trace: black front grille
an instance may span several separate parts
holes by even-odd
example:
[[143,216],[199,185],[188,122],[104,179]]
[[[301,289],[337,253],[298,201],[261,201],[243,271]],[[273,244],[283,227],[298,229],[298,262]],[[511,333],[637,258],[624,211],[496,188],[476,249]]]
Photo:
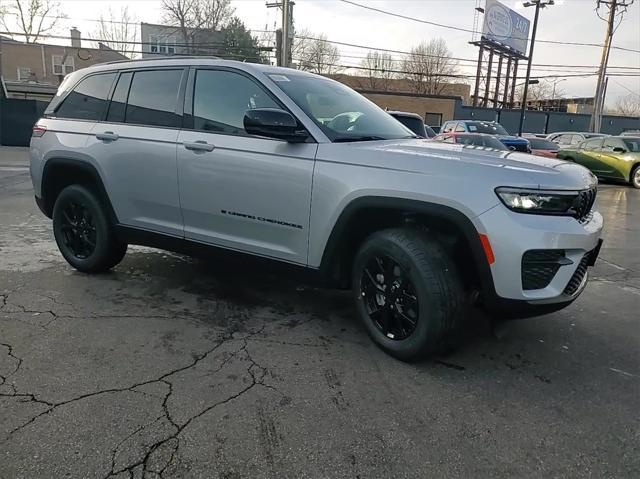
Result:
[[560,267],[565,264],[571,264],[570,260],[566,258],[564,250],[530,250],[525,252],[522,258],[521,277],[523,290],[532,290],[545,288],[550,284]]
[[574,294],[579,288],[587,272],[589,260],[592,253],[590,252],[584,255],[579,264],[575,272],[567,285],[564,290],[563,293],[570,296]]
[[573,209],[574,211],[574,215],[580,222],[588,218],[595,201],[597,192],[597,190],[595,187],[588,190],[584,190],[579,192],[579,194],[574,203]]

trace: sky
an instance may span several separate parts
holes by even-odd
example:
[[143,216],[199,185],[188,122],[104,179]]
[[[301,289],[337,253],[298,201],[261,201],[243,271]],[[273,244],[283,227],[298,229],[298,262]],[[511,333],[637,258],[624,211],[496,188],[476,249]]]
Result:
[[[444,39],[455,57],[477,60],[478,49],[470,44],[472,34],[397,18],[371,11],[337,0],[296,0],[293,15],[296,30],[305,29],[317,34],[325,34],[329,40],[389,49],[407,51],[421,42],[440,37]],[[556,4],[541,11],[537,39],[563,42],[603,43],[607,24],[595,15],[596,0],[556,0]],[[372,7],[416,18],[473,30],[476,3],[485,4],[483,0],[353,0]],[[68,17],[58,31],[63,35],[72,26],[76,26],[86,36],[91,36],[97,28],[95,20],[110,7],[116,11],[125,5],[138,20],[153,23],[161,22],[161,0],[61,0],[62,6]],[[600,47],[535,42],[533,64],[585,65],[593,68],[562,68],[562,75],[597,70],[602,51]],[[259,36],[258,30],[273,30],[281,25],[279,9],[266,7],[266,0],[231,0],[237,15]],[[635,0],[614,35],[614,46],[640,50],[640,0]],[[568,97],[594,96],[596,76],[580,76],[556,80],[558,90]],[[607,105],[613,105],[618,97],[630,93],[640,94],[640,77],[610,77],[607,95]],[[633,67],[640,74],[640,53],[612,49],[609,66]],[[340,64],[357,66],[368,50],[337,45],[342,56]],[[553,67],[534,67],[532,77],[555,74],[549,70],[559,70]],[[461,73],[475,75],[475,63],[461,62]],[[517,11],[532,21],[534,9],[518,6]],[[512,0],[502,0],[507,7],[515,8],[519,2]],[[522,66],[518,74],[524,76],[525,70]],[[352,73],[356,70],[345,70]]]

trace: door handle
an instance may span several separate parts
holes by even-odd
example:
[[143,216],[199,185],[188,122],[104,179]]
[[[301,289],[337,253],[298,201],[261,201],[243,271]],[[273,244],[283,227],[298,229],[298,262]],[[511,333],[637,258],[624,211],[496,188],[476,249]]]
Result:
[[214,150],[215,146],[206,142],[206,141],[199,140],[194,142],[184,142],[183,145],[187,150],[196,151],[207,151],[209,152]]
[[98,133],[94,136],[98,139],[104,141],[114,141],[118,140],[119,137],[120,136],[110,131],[107,131],[102,133]]

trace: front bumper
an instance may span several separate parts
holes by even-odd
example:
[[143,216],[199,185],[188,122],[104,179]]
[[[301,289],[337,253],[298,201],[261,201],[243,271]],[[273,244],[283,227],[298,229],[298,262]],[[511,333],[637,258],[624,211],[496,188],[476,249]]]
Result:
[[[588,221],[581,223],[573,218],[513,213],[502,205],[498,205],[476,218],[489,238],[496,261],[490,266],[495,294],[485,301],[489,309],[510,312],[507,316],[530,316],[550,312],[566,306],[576,299],[585,288],[588,276],[587,268],[593,264],[599,253],[603,223],[602,216],[597,212],[592,213]],[[529,250],[563,250],[566,260],[557,270],[550,281],[544,287],[537,289],[527,289],[523,288],[522,261],[523,255]]]

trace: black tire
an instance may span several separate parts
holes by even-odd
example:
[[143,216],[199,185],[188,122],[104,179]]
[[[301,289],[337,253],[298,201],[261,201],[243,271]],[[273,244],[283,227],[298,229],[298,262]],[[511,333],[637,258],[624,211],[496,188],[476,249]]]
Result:
[[[463,304],[463,288],[453,260],[442,245],[436,240],[429,237],[427,232],[412,228],[399,228],[380,231],[373,234],[363,244],[355,257],[352,276],[353,292],[358,313],[370,336],[377,345],[396,358],[406,361],[413,361],[441,351],[446,345],[444,341],[449,332],[453,331]],[[412,332],[405,338],[390,338],[389,333],[385,334],[379,323],[370,316],[371,304],[371,293],[367,301],[367,279],[371,277],[371,273],[364,272],[367,265],[371,265],[372,258],[379,264],[380,255],[391,259],[401,269],[404,278],[409,279],[412,284],[413,295],[417,300],[416,323]],[[379,300],[376,295],[374,306],[379,306],[378,301],[384,301],[386,306],[397,313],[397,306],[389,306],[393,301]],[[400,270],[394,269],[394,275]]]
[[[96,195],[83,185],[71,185],[63,189],[57,198],[53,210],[53,229],[56,242],[61,253],[67,262],[77,270],[87,273],[97,273],[106,271],[117,265],[123,259],[128,246],[118,241],[109,222],[106,209]],[[78,252],[77,240],[81,242],[83,247],[82,252]],[[69,214],[70,210],[75,215],[70,222]],[[78,224],[81,217],[82,227]],[[77,227],[70,227],[69,223]],[[76,232],[82,230],[81,234]]]
[[630,185],[637,189],[640,189],[640,164],[637,164],[632,170],[630,176]]

